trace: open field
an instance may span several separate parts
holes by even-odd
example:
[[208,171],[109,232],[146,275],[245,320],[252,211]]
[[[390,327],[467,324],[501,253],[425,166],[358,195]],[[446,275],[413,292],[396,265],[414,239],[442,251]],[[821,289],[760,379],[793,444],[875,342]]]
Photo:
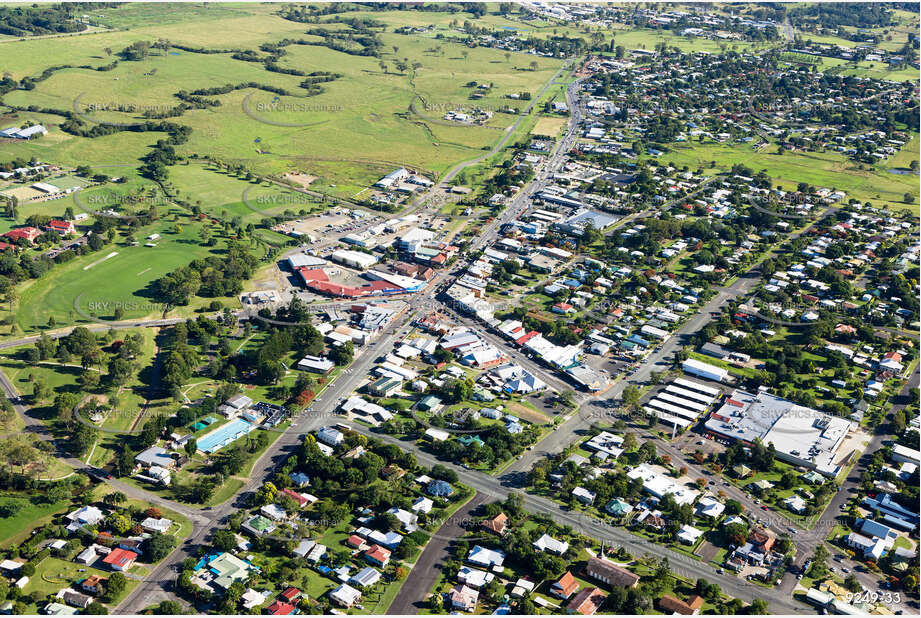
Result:
[[[706,170],[728,171],[734,164],[743,164],[756,171],[764,169],[775,182],[787,188],[795,188],[799,182],[806,182],[819,187],[835,188],[847,192],[849,198],[872,202],[876,205],[888,204],[898,208],[917,208],[903,202],[904,193],[911,193],[917,202],[919,191],[917,177],[889,173],[883,169],[859,169],[859,165],[836,153],[790,152],[780,155],[771,147],[763,151],[753,151],[750,146],[724,143],[696,143],[686,148],[675,149],[661,156],[661,160],[693,168],[702,167]],[[711,160],[716,162],[716,168],[710,168]],[[912,147],[918,147],[916,139]],[[917,153],[910,158],[918,158]]]
[[[438,118],[456,105],[474,103],[487,109],[498,109],[513,103],[506,94],[537,91],[562,64],[557,60],[512,53],[507,60],[498,49],[467,49],[458,44],[439,41],[437,53],[429,38],[382,33],[386,51],[381,58],[355,56],[317,46],[290,46],[278,63],[307,72],[334,71],[342,77],[324,84],[325,93],[305,99],[299,85],[301,77],[266,71],[261,64],[231,59],[229,54],[200,54],[183,51],[152,54],[143,61],[121,63],[111,71],[99,72],[76,68],[59,71],[30,91],[9,93],[7,102],[20,105],[32,104],[64,110],[96,108],[132,104],[158,112],[179,104],[174,92],[249,81],[282,87],[293,95],[278,97],[266,92],[243,90],[216,96],[223,105],[205,110],[191,110],[173,121],[193,127],[192,139],[179,150],[241,161],[259,173],[281,173],[291,166],[283,159],[294,158],[311,174],[310,162],[333,164],[317,175],[327,176],[342,166],[363,168],[360,181],[365,186],[391,167],[404,163],[437,175],[496,142],[516,116],[497,113],[489,126],[451,126],[426,122],[408,110],[417,95],[433,108],[431,116]],[[238,6],[193,11],[192,22],[203,21],[201,28],[164,24],[99,35],[10,44],[7,49],[29,54],[32,46],[41,44],[41,52],[31,50],[45,62],[106,64],[105,47],[116,50],[137,39],[163,37],[184,45],[255,47],[260,43],[303,32],[303,26],[270,14],[267,7]],[[51,129],[45,145],[15,144],[9,155],[32,154],[59,162],[74,140],[86,144],[85,140],[61,135],[55,128],[62,117],[37,117]],[[111,161],[136,159],[160,134],[141,134],[140,148],[122,146],[122,134],[113,140],[118,143],[118,155],[106,157]],[[102,121],[128,122],[140,114],[94,110],[86,115]],[[471,88],[464,85],[470,80],[494,85],[482,99],[470,101]],[[130,8],[121,18],[127,23],[144,23],[144,7]],[[374,13],[374,19],[403,24],[405,13]],[[449,22],[462,14],[425,14],[418,18]],[[399,72],[395,63],[402,60],[421,63],[420,69]],[[45,67],[26,64],[25,73],[33,74]],[[116,23],[121,10],[104,11]],[[253,118],[246,117],[242,105],[246,102]],[[87,163],[106,161],[100,153]],[[278,126],[275,122],[310,126]],[[94,145],[112,137],[92,139]],[[269,103],[277,103],[281,108],[267,109]],[[337,30],[339,23],[322,26]],[[339,184],[334,177],[326,186]]]
[[531,132],[534,135],[554,137],[558,136],[566,125],[567,121],[567,117],[563,116],[540,116],[537,121]]

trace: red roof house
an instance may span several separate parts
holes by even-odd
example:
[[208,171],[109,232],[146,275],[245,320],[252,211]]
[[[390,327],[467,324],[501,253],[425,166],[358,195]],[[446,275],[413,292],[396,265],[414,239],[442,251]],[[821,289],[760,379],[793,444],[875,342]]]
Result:
[[41,230],[35,227],[27,226],[26,227],[16,228],[9,231],[2,235],[5,237],[14,240],[25,240],[32,244],[36,238],[42,234]]
[[56,232],[61,235],[65,236],[76,232],[74,224],[70,221],[58,220],[50,220],[46,227],[47,230]]
[[362,537],[353,534],[346,540],[346,544],[353,548],[360,549],[366,545],[365,541]]
[[298,588],[294,587],[289,587],[278,596],[282,599],[290,603],[295,601],[301,596],[301,592]]
[[297,502],[298,506],[302,508],[309,504],[309,500],[300,494],[293,490],[289,488],[284,488],[281,493],[291,498]]
[[293,613],[296,607],[292,604],[276,600],[267,608],[270,615],[289,615]]
[[389,562],[391,554],[391,551],[387,549],[375,544],[368,549],[364,554],[367,561],[382,567],[386,566]]
[[115,548],[104,558],[103,562],[108,565],[112,570],[119,571],[128,571],[133,565],[138,556],[136,552],[131,551],[120,548]]

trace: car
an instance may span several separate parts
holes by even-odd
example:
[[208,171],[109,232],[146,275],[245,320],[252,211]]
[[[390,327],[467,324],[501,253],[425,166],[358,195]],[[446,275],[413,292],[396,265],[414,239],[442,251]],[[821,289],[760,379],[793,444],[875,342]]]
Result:
[[847,568],[843,568],[842,567],[841,572],[846,574],[850,572],[851,571]]
[[769,508],[765,505],[761,505],[761,507],[760,508],[765,511],[769,510],[767,509]]

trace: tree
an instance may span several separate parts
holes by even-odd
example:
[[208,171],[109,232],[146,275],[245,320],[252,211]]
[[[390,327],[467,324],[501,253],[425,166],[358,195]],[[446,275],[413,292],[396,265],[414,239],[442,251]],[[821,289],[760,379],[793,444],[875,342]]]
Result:
[[184,449],[188,456],[191,457],[197,452],[197,439],[193,436],[188,440],[184,446]]
[[903,201],[908,204],[913,204],[915,200],[914,196],[910,193],[906,192],[903,197]]
[[171,600],[164,600],[159,603],[154,613],[157,615],[179,615],[187,613],[179,602]]
[[625,386],[622,395],[622,401],[625,406],[632,408],[639,401],[640,395],[638,387],[632,384]]
[[214,532],[212,536],[212,545],[217,549],[224,551],[230,551],[236,548],[237,542],[234,534],[232,531],[225,529],[221,529]]
[[829,554],[828,549],[821,542],[816,548],[811,560],[809,576],[813,578],[823,577],[827,572],[827,561]]
[[109,576],[108,581],[105,586],[105,599],[111,602],[122,592],[123,592],[127,584],[127,579],[123,573],[119,572],[114,572]]
[[354,346],[352,341],[346,341],[342,346],[335,347],[331,350],[329,355],[330,359],[339,366],[347,365],[352,362],[354,355]]
[[123,492],[119,491],[108,493],[103,499],[104,504],[111,506],[115,506],[123,503],[127,500],[127,496]]
[[97,601],[93,601],[81,612],[86,615],[108,615],[108,609],[103,605]]
[[632,432],[627,432],[624,437],[622,447],[625,452],[632,452],[637,446],[637,440],[635,434]]

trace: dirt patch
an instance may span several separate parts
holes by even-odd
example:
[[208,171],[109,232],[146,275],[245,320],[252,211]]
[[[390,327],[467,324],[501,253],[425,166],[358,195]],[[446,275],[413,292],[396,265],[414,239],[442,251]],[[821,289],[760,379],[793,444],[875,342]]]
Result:
[[525,420],[534,424],[543,424],[548,423],[550,419],[542,413],[520,403],[516,402],[510,402],[505,405],[509,412]]
[[304,188],[309,187],[318,177],[314,175],[310,175],[298,172],[288,172],[284,174],[283,178],[292,182]]
[[20,203],[26,203],[45,195],[44,193],[30,187],[15,187],[7,190],[3,191],[4,195],[17,198]]
[[568,117],[540,117],[531,132],[532,135],[538,135],[552,137],[558,136],[568,121]]

